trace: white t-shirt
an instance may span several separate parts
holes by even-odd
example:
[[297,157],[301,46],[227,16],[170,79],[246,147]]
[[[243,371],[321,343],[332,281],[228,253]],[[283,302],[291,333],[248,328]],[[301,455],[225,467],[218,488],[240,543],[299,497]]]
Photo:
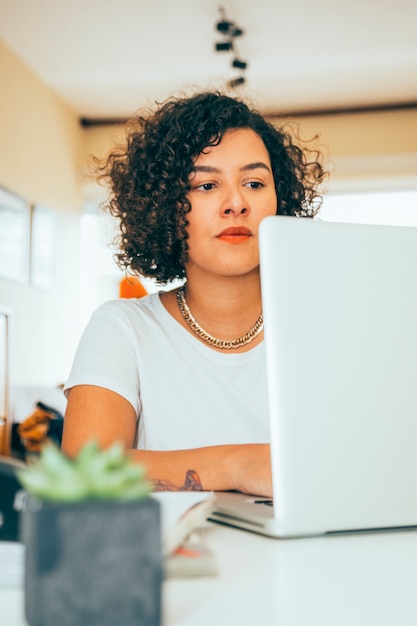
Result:
[[269,441],[265,359],[263,342],[247,352],[233,354],[217,352],[198,340],[179,324],[166,310],[157,293],[138,299],[122,299],[108,302],[97,309],[83,333],[65,390],[77,385],[86,384],[108,388],[126,398],[134,407],[138,417],[138,449],[164,450],[186,449],[214,445],[241,443],[265,443]]

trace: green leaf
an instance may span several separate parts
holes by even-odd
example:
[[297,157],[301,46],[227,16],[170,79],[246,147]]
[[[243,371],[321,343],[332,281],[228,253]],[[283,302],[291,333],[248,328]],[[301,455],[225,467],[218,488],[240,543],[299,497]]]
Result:
[[90,499],[132,500],[147,497],[151,491],[151,484],[146,478],[146,471],[145,467],[133,461],[121,442],[116,442],[106,449],[101,451],[96,441],[90,441],[81,450],[73,461],[54,445],[50,444],[44,447],[38,461],[32,466],[19,472],[18,477],[26,490],[44,500],[62,502],[74,502]]
[[44,472],[52,477],[61,475],[66,475],[74,471],[74,467],[73,463],[69,458],[62,454],[60,450],[53,444],[49,443],[43,447],[42,453],[38,462]]
[[96,440],[91,440],[81,449],[74,461],[78,468],[82,468],[89,464],[90,460],[92,459],[100,452],[98,444]]

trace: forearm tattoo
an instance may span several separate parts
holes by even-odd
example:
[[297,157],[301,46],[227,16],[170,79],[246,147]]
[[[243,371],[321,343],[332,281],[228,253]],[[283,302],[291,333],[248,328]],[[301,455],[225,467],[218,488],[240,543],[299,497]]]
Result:
[[181,486],[176,485],[169,481],[161,480],[156,480],[152,481],[154,490],[155,491],[203,491],[203,487],[200,479],[196,471],[192,470],[188,470],[186,473],[184,484]]

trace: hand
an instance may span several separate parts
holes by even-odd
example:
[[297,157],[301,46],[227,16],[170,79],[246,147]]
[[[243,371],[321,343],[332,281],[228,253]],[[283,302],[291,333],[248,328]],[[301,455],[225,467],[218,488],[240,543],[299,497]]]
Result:
[[272,498],[272,476],[271,469],[270,448],[269,444],[248,444],[236,446],[235,451],[231,456],[232,469],[231,469],[233,481],[235,485],[234,489],[242,492],[265,497]]

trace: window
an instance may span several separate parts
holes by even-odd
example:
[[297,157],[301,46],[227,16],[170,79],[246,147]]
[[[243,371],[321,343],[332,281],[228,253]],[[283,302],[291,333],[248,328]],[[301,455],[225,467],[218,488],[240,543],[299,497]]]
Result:
[[411,226],[417,226],[417,190],[404,191],[382,192],[377,193],[371,192],[344,194],[329,194],[324,196],[323,205],[318,215],[319,219],[332,221]]

